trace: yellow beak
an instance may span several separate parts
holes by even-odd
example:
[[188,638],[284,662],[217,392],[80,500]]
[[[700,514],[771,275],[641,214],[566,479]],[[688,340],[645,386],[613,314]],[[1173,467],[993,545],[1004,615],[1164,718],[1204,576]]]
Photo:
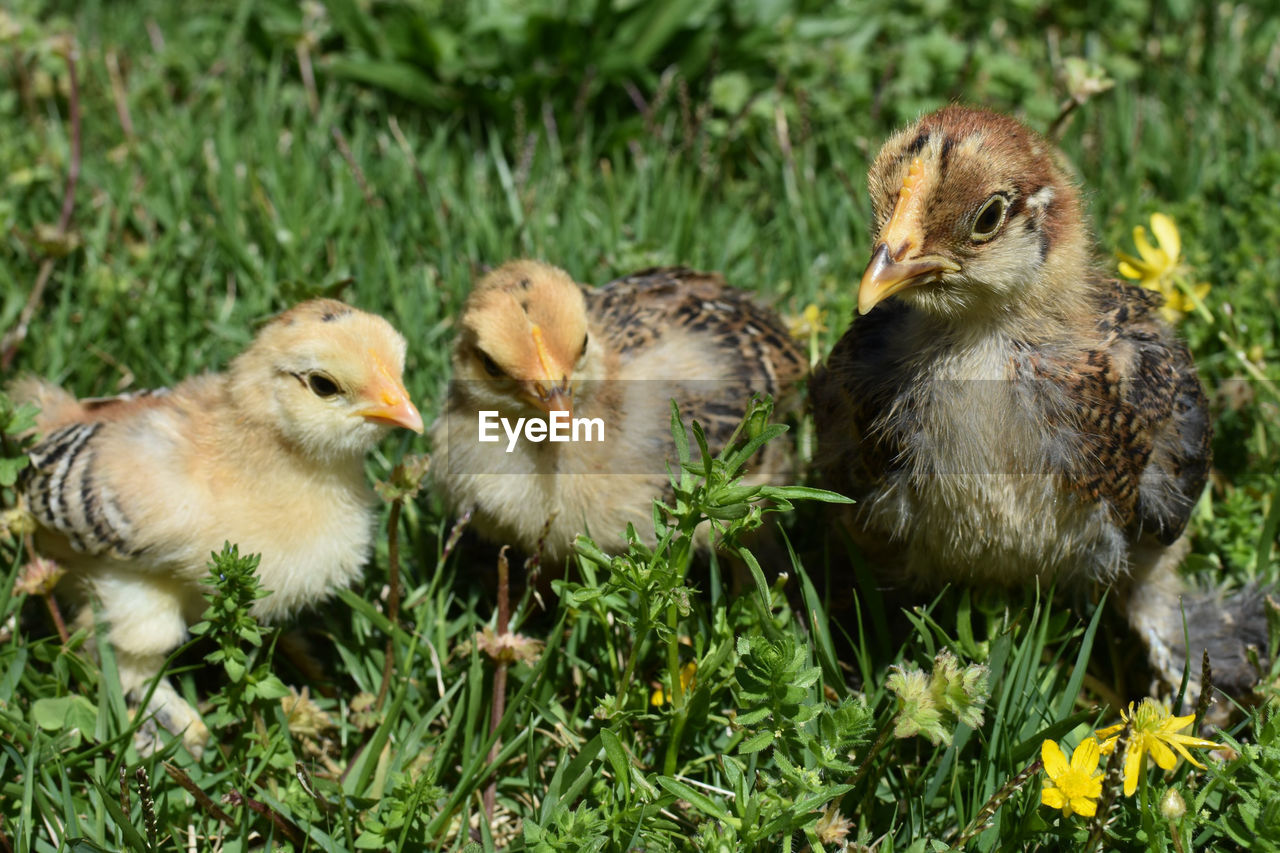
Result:
[[904,177],[893,212],[881,233],[879,241],[860,283],[858,306],[859,314],[864,315],[885,299],[908,288],[934,281],[943,273],[959,271],[960,266],[951,260],[936,254],[911,255],[924,244],[923,218],[927,192],[931,178],[921,158],[916,157]]
[[898,261],[892,261],[887,243],[881,242],[877,247],[862,277],[859,290],[858,309],[860,315],[865,315],[878,304],[893,295],[914,286],[937,280],[942,273],[960,271],[960,265],[939,255],[923,255]]

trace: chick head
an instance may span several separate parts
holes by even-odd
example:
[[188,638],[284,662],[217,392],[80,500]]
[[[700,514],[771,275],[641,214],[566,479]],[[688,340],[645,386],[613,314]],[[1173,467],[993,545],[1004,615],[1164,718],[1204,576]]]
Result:
[[589,380],[604,378],[600,342],[590,334],[586,304],[582,290],[564,270],[538,261],[522,260],[505,263],[482,278],[468,298],[462,312],[459,337],[453,353],[453,371],[478,406],[516,413],[537,414],[565,411],[571,415]]
[[1072,298],[1090,261],[1078,193],[1058,161],[1059,156],[1047,140],[1006,115],[951,105],[925,117],[887,140],[867,175],[875,216],[873,254],[859,286],[859,313],[864,314],[895,293],[919,309],[948,319],[969,319],[1046,309],[1056,300]]
[[423,422],[402,381],[406,347],[405,339],[384,319],[331,299],[315,299],[299,304],[270,320],[231,366],[231,389],[242,412],[272,423],[285,438],[312,455],[324,457],[365,453],[384,435],[389,427],[402,427],[422,434]]

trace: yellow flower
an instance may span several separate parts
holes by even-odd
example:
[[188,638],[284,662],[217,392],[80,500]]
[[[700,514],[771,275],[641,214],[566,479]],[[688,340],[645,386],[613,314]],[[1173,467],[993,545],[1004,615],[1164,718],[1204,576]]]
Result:
[[1125,723],[1131,723],[1131,731],[1124,758],[1124,784],[1123,791],[1126,796],[1132,795],[1136,789],[1144,758],[1148,752],[1160,768],[1167,771],[1175,766],[1177,758],[1173,750],[1198,768],[1204,769],[1204,765],[1200,763],[1187,751],[1186,747],[1219,748],[1219,744],[1193,736],[1177,733],[1194,722],[1194,714],[1175,718],[1168,709],[1150,698],[1145,698],[1136,710],[1131,702],[1127,713],[1121,712],[1123,722],[1097,731],[1096,735],[1101,739],[1100,753],[1108,755],[1113,752]]
[[1151,246],[1144,227],[1136,225],[1132,234],[1140,258],[1118,251],[1120,273],[1127,278],[1137,280],[1142,287],[1158,292],[1165,297],[1165,305],[1160,312],[1168,322],[1175,323],[1185,314],[1195,309],[1197,301],[1202,301],[1210,289],[1210,284],[1202,282],[1190,287],[1193,299],[1179,283],[1186,278],[1184,269],[1179,266],[1181,246],[1179,232],[1173,220],[1165,214],[1156,212],[1152,216],[1150,222],[1157,246]]
[[827,311],[820,309],[815,303],[809,303],[799,315],[787,315],[786,320],[790,334],[798,340],[808,340],[811,366],[816,365],[821,356],[820,345],[821,335],[827,331],[826,321]]
[[1096,814],[1097,801],[1101,794],[1102,775],[1098,770],[1100,752],[1098,742],[1090,737],[1083,740],[1074,750],[1069,765],[1058,743],[1048,739],[1042,743],[1041,756],[1045,772],[1049,778],[1042,791],[1042,804],[1062,811],[1064,818],[1076,813],[1089,818]]
[[814,303],[810,303],[802,310],[801,314],[788,316],[787,322],[791,336],[802,339],[815,334],[820,334],[826,331],[825,321],[827,313]]
[[[682,667],[680,673],[680,680],[682,691],[687,693],[690,687],[694,682],[697,669],[697,664],[694,662],[689,662]],[[660,706],[671,700],[671,696],[660,686],[653,691],[650,701],[652,706]]]
[[1138,280],[1145,287],[1159,291],[1157,283],[1176,269],[1180,255],[1180,236],[1173,219],[1162,213],[1154,213],[1151,218],[1151,227],[1158,246],[1153,247],[1148,240],[1146,230],[1141,226],[1134,226],[1133,236],[1140,258],[1123,253],[1117,253],[1120,259],[1119,270],[1127,278]]

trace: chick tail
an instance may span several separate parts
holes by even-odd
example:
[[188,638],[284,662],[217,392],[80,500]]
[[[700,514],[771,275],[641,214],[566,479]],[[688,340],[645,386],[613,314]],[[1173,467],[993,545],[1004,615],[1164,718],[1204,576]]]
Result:
[[1234,697],[1248,696],[1260,677],[1260,666],[1265,667],[1268,641],[1265,605],[1268,589],[1254,582],[1232,592],[1190,585],[1176,570],[1188,548],[1185,538],[1169,547],[1150,547],[1145,567],[1140,560],[1125,605],[1128,621],[1147,646],[1150,663],[1168,685],[1176,689],[1188,671],[1187,699],[1193,703],[1201,693],[1201,660],[1207,650],[1212,671],[1213,686]]
[[58,386],[34,376],[25,375],[8,384],[5,390],[15,403],[33,403],[41,409],[37,417],[37,430],[43,435],[61,426],[84,417],[84,409],[74,396]]

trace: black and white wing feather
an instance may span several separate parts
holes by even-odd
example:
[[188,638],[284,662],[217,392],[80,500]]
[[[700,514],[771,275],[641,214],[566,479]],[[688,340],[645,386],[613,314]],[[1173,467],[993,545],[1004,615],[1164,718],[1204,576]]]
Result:
[[128,516],[113,492],[96,474],[96,462],[103,422],[72,423],[58,429],[29,451],[30,465],[23,473],[20,488],[26,497],[29,510],[41,525],[64,536],[75,550],[88,554],[127,558],[140,552],[130,544],[132,531]]

